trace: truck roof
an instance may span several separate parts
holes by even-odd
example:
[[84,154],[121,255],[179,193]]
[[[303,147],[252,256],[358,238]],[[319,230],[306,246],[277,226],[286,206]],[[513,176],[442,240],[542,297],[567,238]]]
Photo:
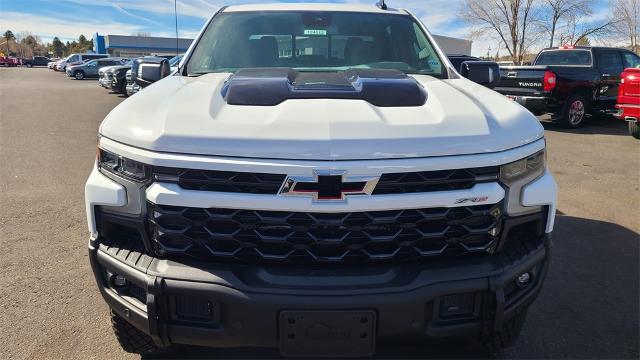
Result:
[[602,46],[557,46],[559,47],[555,47],[545,48],[540,51],[557,50],[582,50],[603,49],[614,49],[619,50],[619,48]]
[[373,0],[371,4],[352,4],[346,3],[342,4],[330,3],[283,3],[261,4],[232,5],[225,8],[223,12],[263,11],[331,11],[354,12],[379,13],[392,14],[407,14],[407,12],[400,9],[389,8],[385,10],[383,10],[373,4]]

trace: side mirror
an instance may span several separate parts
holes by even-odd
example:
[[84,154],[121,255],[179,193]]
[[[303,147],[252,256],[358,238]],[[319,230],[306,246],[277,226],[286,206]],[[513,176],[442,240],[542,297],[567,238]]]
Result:
[[500,79],[500,70],[499,66],[496,62],[484,61],[464,61],[461,66],[461,75],[472,81],[489,88],[492,88],[496,86]]
[[166,59],[157,57],[146,57],[144,58],[139,58],[134,61],[132,65],[132,80],[141,87],[145,87],[169,75],[170,73],[170,67],[168,62]]

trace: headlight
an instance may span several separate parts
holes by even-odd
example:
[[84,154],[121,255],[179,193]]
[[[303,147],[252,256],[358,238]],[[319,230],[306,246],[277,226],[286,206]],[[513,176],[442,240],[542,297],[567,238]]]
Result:
[[545,149],[523,159],[501,166],[500,171],[500,179],[505,185],[510,185],[521,180],[525,180],[532,181],[543,175],[546,167],[546,158]]
[[546,168],[546,158],[545,149],[520,160],[500,166],[500,182],[506,186],[506,209],[508,214],[514,216],[539,211],[541,207],[526,207],[521,204],[521,199],[522,189],[532,182],[543,176]]
[[151,172],[149,166],[144,164],[115,154],[102,149],[98,149],[98,163],[99,169],[130,180],[138,182],[143,182],[149,179]]

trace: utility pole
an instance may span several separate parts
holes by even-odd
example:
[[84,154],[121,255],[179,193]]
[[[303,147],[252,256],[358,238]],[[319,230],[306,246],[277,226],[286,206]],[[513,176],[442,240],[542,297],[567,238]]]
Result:
[[179,55],[179,49],[178,30],[178,26],[177,7],[177,0],[174,0],[174,6],[175,24],[176,43],[176,56]]

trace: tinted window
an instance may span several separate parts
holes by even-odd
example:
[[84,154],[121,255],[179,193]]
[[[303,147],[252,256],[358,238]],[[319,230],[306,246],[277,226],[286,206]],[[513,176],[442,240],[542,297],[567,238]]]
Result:
[[577,66],[590,66],[592,62],[591,53],[587,50],[548,50],[540,53],[535,63],[537,65],[554,65]]
[[401,15],[331,12],[274,11],[270,12],[238,12],[224,13],[215,17],[202,36],[187,66],[187,71],[192,74],[212,72],[232,72],[242,68],[257,67],[291,67],[303,71],[336,71],[351,68],[376,68],[397,69],[404,72],[441,76],[444,72],[443,66],[432,45],[419,26],[409,16]]
[[453,66],[457,71],[461,71],[461,64],[466,61],[480,61],[480,59],[479,58],[469,57],[449,57],[449,59]]
[[597,55],[598,62],[598,66],[599,70],[603,73],[607,73],[611,75],[618,75],[623,72],[624,68],[621,57],[619,52],[614,50],[605,50],[603,51],[599,51]]
[[625,68],[640,68],[640,57],[633,53],[627,52],[623,52],[625,64]]

